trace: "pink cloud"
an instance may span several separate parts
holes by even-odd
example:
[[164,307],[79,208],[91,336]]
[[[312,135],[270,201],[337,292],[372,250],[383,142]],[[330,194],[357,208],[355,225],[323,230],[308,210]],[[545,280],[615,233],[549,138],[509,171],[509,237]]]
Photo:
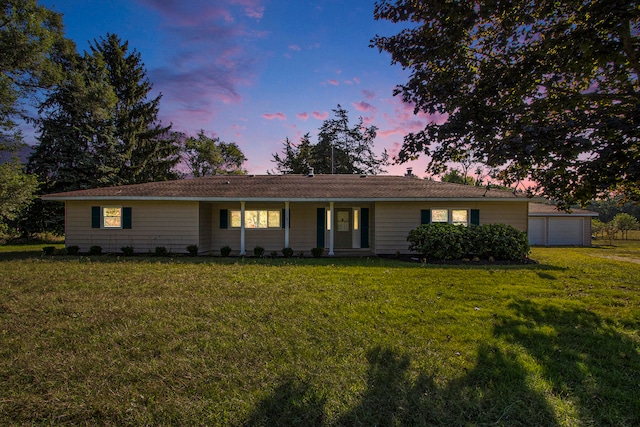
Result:
[[375,111],[378,109],[372,105],[364,101],[359,101],[361,102],[355,102],[351,104],[355,107],[356,111],[369,112]]
[[164,63],[148,70],[149,77],[154,85],[154,90],[163,93],[161,112],[163,119],[183,124],[187,123],[197,128],[204,128],[216,114],[220,104],[236,104],[242,101],[238,87],[250,84],[254,77],[258,55],[250,51],[245,39],[263,37],[260,33],[247,29],[246,25],[235,23],[234,16],[240,8],[249,17],[259,18],[264,9],[261,5],[264,0],[222,0],[215,2],[204,0],[195,0],[187,2],[180,0],[135,0],[158,14],[161,24],[161,31],[158,41],[169,54]]
[[330,84],[330,85],[337,86],[339,85],[339,82],[338,81],[334,79],[331,79],[326,82]]
[[296,44],[292,45],[289,45],[288,48],[293,51],[301,51],[302,49],[299,45],[295,45]]
[[309,116],[310,115],[306,112],[301,112],[303,113],[297,113],[297,118],[304,121],[308,120]]
[[373,91],[368,89],[364,89],[361,91],[365,98],[369,100],[373,100],[376,96],[376,93]]
[[286,116],[284,113],[280,112],[276,113],[268,113],[262,114],[262,117],[269,120],[275,120],[273,119],[282,120],[286,120]]
[[356,77],[357,78],[352,78],[354,79],[344,81],[345,84],[352,85],[356,85],[360,83],[360,80]]
[[318,120],[325,120],[328,118],[329,114],[328,112],[322,112],[314,111],[312,114],[313,117]]

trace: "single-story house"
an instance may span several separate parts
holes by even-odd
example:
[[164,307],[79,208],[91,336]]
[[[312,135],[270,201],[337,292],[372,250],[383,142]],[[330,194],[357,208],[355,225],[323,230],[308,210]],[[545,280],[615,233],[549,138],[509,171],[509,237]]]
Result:
[[532,245],[553,246],[566,245],[591,246],[592,232],[591,222],[592,218],[597,217],[599,213],[581,209],[573,209],[569,212],[558,210],[555,205],[536,203],[530,203],[529,208],[529,218],[528,231],[529,243]]
[[219,254],[222,247],[229,246],[234,254],[252,254],[253,247],[260,246],[268,253],[290,247],[297,253],[302,252],[309,254],[312,248],[322,247],[328,255],[351,254],[386,254],[409,253],[406,239],[410,230],[428,222],[444,222],[460,224],[506,223],[526,233],[528,228],[529,198],[522,194],[509,191],[425,180],[412,176],[310,175],[219,176],[74,191],[47,195],[42,199],[65,202],[65,233],[67,246],[79,246],[81,251],[88,251],[91,246],[101,246],[104,252],[119,252],[121,247],[130,246],[137,252],[147,252],[161,246],[175,253],[185,252],[188,245],[197,245],[200,253]]

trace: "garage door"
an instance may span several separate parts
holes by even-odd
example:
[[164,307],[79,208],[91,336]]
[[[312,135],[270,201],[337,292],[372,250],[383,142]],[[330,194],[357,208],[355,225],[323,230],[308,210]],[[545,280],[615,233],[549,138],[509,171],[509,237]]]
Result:
[[549,218],[549,245],[583,245],[583,218]]
[[533,217],[529,218],[528,231],[529,245],[546,245],[546,218]]

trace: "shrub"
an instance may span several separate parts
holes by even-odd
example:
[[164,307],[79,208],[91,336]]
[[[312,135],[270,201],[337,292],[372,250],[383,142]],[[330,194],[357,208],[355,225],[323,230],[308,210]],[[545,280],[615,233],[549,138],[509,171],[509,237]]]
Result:
[[480,226],[465,227],[457,225],[436,223],[423,225],[411,231],[406,239],[409,243],[409,250],[421,253],[425,258],[442,260],[453,259],[462,259],[466,257],[475,257],[487,259],[514,260],[526,258],[530,249],[526,233],[521,232],[510,225],[500,224],[487,224]]
[[228,246],[225,246],[220,249],[221,255],[223,257],[227,257],[230,255],[232,248]]
[[125,246],[120,248],[121,252],[126,256],[132,256],[134,253],[134,248],[131,246]]
[[159,247],[155,247],[154,254],[157,256],[167,256],[168,254],[168,250],[163,246],[157,246]]
[[101,246],[95,245],[96,246],[91,246],[89,250],[89,255],[100,255],[102,254],[102,250]]
[[304,251],[301,251],[297,253],[298,257],[299,258],[304,258],[305,254]]
[[503,224],[483,224],[485,225],[469,228],[470,252],[481,258],[491,258],[505,260],[514,260],[526,258],[530,250],[527,235],[511,226]]
[[270,254],[271,258],[277,258],[278,254],[278,252],[276,251],[271,251]]
[[54,255],[59,256],[63,256],[68,254],[68,252],[66,248],[56,248],[54,251]]
[[79,246],[75,245],[73,245],[66,248],[68,254],[73,256],[78,255],[80,250]]
[[434,223],[423,225],[410,231],[407,241],[409,242],[409,250],[421,253],[425,258],[442,260],[453,259],[461,259],[467,252],[465,245],[465,241],[467,228],[457,225],[441,223]]
[[197,245],[190,245],[186,247],[186,249],[189,255],[195,257],[198,255],[198,249],[199,249]]
[[42,255],[49,256],[50,256],[54,255],[55,251],[55,247],[53,246],[47,246],[42,248]]
[[293,249],[289,247],[287,247],[282,249],[282,253],[285,258],[288,258],[293,257],[294,253]]
[[318,247],[311,249],[312,256],[316,258],[320,258],[323,254],[324,252],[324,248]]
[[263,247],[257,246],[253,249],[253,252],[255,257],[262,258],[264,255],[265,250]]

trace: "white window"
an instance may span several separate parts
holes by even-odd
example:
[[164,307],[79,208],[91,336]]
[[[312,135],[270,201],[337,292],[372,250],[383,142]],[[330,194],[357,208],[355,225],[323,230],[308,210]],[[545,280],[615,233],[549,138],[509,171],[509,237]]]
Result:
[[122,228],[122,207],[102,207],[102,222],[103,228]]
[[434,223],[450,223],[450,224],[467,226],[469,223],[469,210],[465,209],[433,209],[431,212],[431,222]]
[[457,225],[464,225],[464,226],[468,225],[468,210],[465,210],[455,209],[451,211],[451,216],[452,220],[451,223]]
[[[245,228],[250,229],[277,229],[281,228],[281,210],[245,210]],[[237,210],[230,210],[231,221],[230,222],[231,228],[241,228],[241,211]]]
[[449,211],[446,209],[433,209],[431,215],[431,222],[436,223],[448,223],[449,221]]

